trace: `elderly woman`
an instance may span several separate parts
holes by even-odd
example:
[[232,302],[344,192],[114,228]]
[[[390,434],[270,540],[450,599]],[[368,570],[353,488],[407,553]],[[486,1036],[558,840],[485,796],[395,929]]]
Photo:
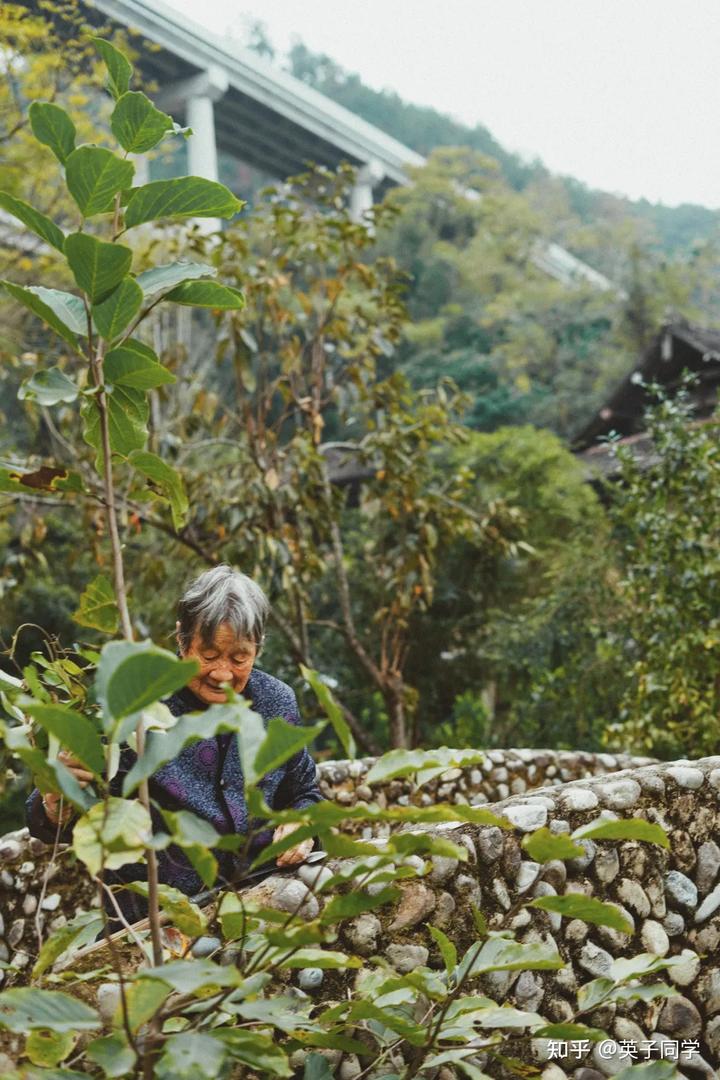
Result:
[[[175,717],[226,701],[226,686],[245,698],[265,721],[278,716],[293,724],[299,724],[297,702],[291,687],[254,666],[262,647],[269,604],[261,588],[248,577],[223,564],[198,576],[180,600],[176,627],[179,655],[197,661],[199,670],[187,685],[164,702]],[[189,811],[209,822],[219,834],[247,834],[249,825],[237,740],[232,734],[222,734],[190,744],[154,774],[149,783],[154,830],[167,831],[158,808]],[[303,808],[321,800],[315,766],[306,748],[263,778],[263,795],[273,809]],[[72,809],[64,810],[61,822],[60,797],[50,792],[43,797],[36,788],[27,801],[27,821],[31,834],[52,843],[61,824],[61,840],[70,841]],[[159,880],[194,896],[204,885],[181,849],[173,845],[158,853]],[[219,883],[236,879],[246,865],[232,852],[216,851]],[[126,919],[134,922],[147,912],[143,899],[123,889],[116,897]],[[251,858],[270,842],[286,835],[294,826],[286,825],[254,833],[250,846]],[[276,862],[283,867],[304,861],[314,844],[311,838],[281,854]],[[122,751],[120,768],[111,785],[111,793],[120,795],[123,777],[135,761],[135,754],[127,747]],[[105,877],[119,883],[146,878],[145,867],[134,864]],[[83,785],[93,778],[71,754],[62,750],[59,757]]]

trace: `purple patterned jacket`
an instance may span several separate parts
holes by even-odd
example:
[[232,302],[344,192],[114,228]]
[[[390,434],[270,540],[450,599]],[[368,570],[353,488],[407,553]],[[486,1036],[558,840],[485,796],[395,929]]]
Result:
[[[160,768],[149,781],[150,799],[165,810],[187,810],[208,821],[219,834],[248,833],[248,812],[244,794],[243,776],[236,737],[228,733],[199,741],[183,749],[177,757]],[[264,777],[260,785],[265,800],[272,809],[304,808],[323,799],[316,780],[316,767],[306,748]],[[295,695],[290,686],[260,670],[254,669],[243,694],[266,722],[277,715],[294,724],[300,723]],[[181,849],[172,845],[158,853],[159,880],[192,896],[206,888]],[[40,792],[36,788],[26,802],[26,819],[31,834],[49,843],[55,840],[56,828],[45,815]],[[213,851],[218,863],[217,885],[238,878],[248,861],[231,852]],[[208,707],[185,687],[165,701],[174,716]],[[136,894],[122,890],[115,895],[125,917],[133,923],[146,915],[145,901]],[[146,879],[146,867],[133,863],[105,876],[108,884]],[[122,750],[120,768],[111,785],[111,794],[120,795],[124,776],[136,761],[134,752],[127,747]],[[254,834],[249,853],[251,859],[272,840],[272,829],[265,829]],[[167,831],[159,811],[153,807],[152,814],[154,831]],[[72,827],[71,823],[61,833],[60,841],[71,842]]]

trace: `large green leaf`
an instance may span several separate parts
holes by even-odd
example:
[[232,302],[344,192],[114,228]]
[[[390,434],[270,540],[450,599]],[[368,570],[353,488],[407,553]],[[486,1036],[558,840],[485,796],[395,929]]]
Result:
[[63,165],[74,150],[75,144],[76,129],[69,115],[60,107],[51,103],[33,102],[29,109],[29,116],[31,127],[36,139],[43,144],[49,147],[59,161]]
[[334,699],[329,687],[323,682],[316,671],[301,665],[302,675],[311,687],[316,696],[321,707],[327,716],[344,751],[347,758],[352,759],[356,756],[356,744],[340,707]]
[[570,893],[562,896],[543,896],[530,901],[527,906],[557,913],[567,918],[572,918],[602,926],[606,926],[625,934],[633,933],[633,927],[614,905],[577,893]]
[[123,793],[127,796],[132,792],[142,779],[146,779],[153,775],[162,765],[176,757],[184,747],[194,742],[228,732],[238,733],[248,726],[250,720],[257,717],[243,698],[230,703],[214,705],[202,712],[186,714],[180,717],[172,728],[166,732],[148,731],[145,753],[134,765],[124,780]]
[[[165,984],[156,979],[140,977],[127,988],[127,1002],[128,1026],[132,1032],[135,1032],[152,1018],[168,996],[169,991]],[[115,1026],[120,1026],[121,1012],[120,1006],[115,1013]]]
[[281,717],[274,717],[269,721],[265,738],[257,751],[252,774],[245,777],[249,783],[255,783],[262,777],[288,760],[299,751],[311,743],[325,729],[325,722],[321,722],[311,727],[302,727],[289,723]]
[[103,147],[85,145],[73,150],[65,162],[67,187],[84,217],[88,217],[113,210],[116,194],[131,187],[134,174],[133,162],[122,159]]
[[[207,921],[200,908],[190,900],[188,896],[179,890],[165,884],[159,884],[158,889],[159,901],[162,910],[167,914],[174,926],[184,934],[190,937],[196,937],[204,933],[207,927]],[[139,881],[130,884],[128,888],[147,899],[149,890],[148,882]]]
[[435,941],[439,949],[448,975],[451,975],[457,965],[457,950],[455,945],[442,930],[428,923],[428,929],[432,937]]
[[156,455],[146,451],[139,450],[132,452],[129,456],[130,464],[147,478],[163,498],[170,504],[174,529],[180,530],[185,523],[188,507],[188,501],[181,475]]
[[377,908],[398,899],[400,894],[398,889],[391,887],[386,887],[371,895],[365,892],[350,892],[343,895],[335,896],[328,902],[320,916],[320,920],[323,925],[331,925],[346,919]]
[[174,130],[174,122],[170,116],[156,108],[144,93],[137,91],[131,91],[123,94],[118,100],[111,117],[111,128],[123,149],[131,153],[142,154],[156,146],[167,132]]
[[655,1061],[628,1066],[615,1075],[615,1080],[678,1080],[682,1075],[673,1061],[663,1060]]
[[447,769],[467,766],[481,761],[484,755],[481,751],[469,749],[450,749],[446,747],[440,747],[433,750],[393,750],[385,754],[377,760],[367,775],[366,783],[375,783],[402,776],[418,773],[418,783],[425,783]]
[[43,406],[52,406],[62,402],[71,404],[78,396],[79,390],[76,384],[57,366],[51,368],[37,371],[22,383],[18,391],[18,399],[23,400],[34,401]]
[[32,1063],[41,1067],[51,1069],[67,1058],[77,1042],[77,1035],[72,1032],[58,1032],[47,1029],[40,1029],[30,1032],[25,1041],[25,1054]]
[[130,269],[132,258],[132,251],[123,245],[105,242],[84,233],[73,233],[66,238],[65,251],[68,262],[78,285],[88,296],[93,304],[102,300],[115,290]]
[[121,1032],[116,1032],[111,1035],[96,1039],[89,1043],[86,1049],[86,1056],[92,1062],[100,1066],[108,1080],[117,1080],[128,1075],[132,1070],[136,1060],[136,1055],[127,1042],[126,1036]]
[[203,307],[222,310],[238,310],[244,307],[244,296],[240,290],[212,281],[189,281],[180,285],[165,295],[164,299],[183,305]]
[[572,834],[572,839],[589,838],[593,839],[638,840],[655,844],[669,850],[670,842],[666,832],[661,826],[641,818],[627,818],[614,820],[599,819],[577,829]]
[[455,974],[456,982],[468,977],[473,977],[493,971],[530,970],[554,970],[564,967],[565,963],[554,944],[538,943],[523,944],[509,939],[494,937],[471,945],[458,966]]
[[152,826],[150,815],[140,802],[127,800],[116,797],[109,797],[106,802],[99,802],[75,823],[73,831],[73,848],[77,856],[88,868],[91,874],[97,875],[103,865],[107,869],[116,869],[139,860],[151,838]]
[[300,948],[294,954],[281,960],[277,966],[281,968],[297,968],[314,967],[333,970],[351,968],[358,968],[362,966],[362,962],[359,958],[337,951],[319,948]]
[[164,368],[151,348],[139,341],[129,339],[121,345],[109,351],[104,359],[104,379],[106,383],[143,391],[155,388],[161,385],[175,382],[175,376]]
[[23,201],[18,199],[6,192],[0,190],[0,207],[8,213],[14,216],[48,244],[63,252],[65,237],[63,232],[47,217]]
[[223,1042],[232,1058],[252,1070],[254,1074],[264,1077],[274,1076],[283,1077],[291,1077],[293,1073],[284,1050],[274,1042],[272,1038],[259,1030],[223,1027],[216,1030],[215,1037]]
[[112,584],[102,575],[98,575],[94,580],[90,582],[81,595],[79,606],[72,615],[73,620],[83,626],[93,628],[109,634],[116,632],[118,621],[118,611]]
[[163,982],[173,990],[182,994],[192,994],[210,987],[239,987],[243,980],[239,970],[233,966],[221,966],[206,958],[189,960],[175,960],[164,964],[160,967],[143,970],[143,977]]
[[105,764],[105,757],[100,735],[90,719],[65,705],[59,704],[34,704],[27,706],[27,712],[46,730],[57,737],[63,747],[71,751],[88,769],[99,775],[103,773]]
[[148,299],[169,291],[181,283],[192,279],[215,276],[217,271],[214,267],[207,264],[197,263],[178,262],[158,266],[137,275],[137,281],[143,290],[144,296]]
[[127,276],[121,282],[101,303],[93,305],[92,313],[95,324],[101,336],[108,341],[112,341],[124,331],[140,310],[143,300],[142,290],[133,277]]
[[35,980],[48,969],[69,947],[81,934],[89,929],[93,936],[102,928],[102,917],[98,911],[92,912],[83,912],[77,915],[70,921],[55,931],[44,941],[36,962],[32,970],[32,976]]
[[562,860],[570,859],[584,854],[584,850],[580,845],[575,843],[565,834],[553,834],[548,828],[544,827],[522,837],[521,845],[534,861],[542,863],[555,859]]
[[104,646],[97,670],[96,693],[103,706],[106,718],[113,722],[136,713],[185,685],[198,669],[195,661],[183,661],[168,651],[148,643],[112,642]]
[[87,789],[82,788],[71,772],[57,760],[49,760],[44,752],[29,743],[26,732],[19,727],[5,729],[4,740],[7,748],[26,764],[38,787],[44,793],[50,791],[62,793],[68,802],[82,814],[89,809],[96,801]]
[[44,303],[54,311],[57,316],[73,333],[86,336],[88,332],[88,325],[86,309],[82,297],[60,290],[46,288],[42,286],[28,286],[28,291],[34,294]]
[[0,283],[12,297],[21,303],[42,320],[71,346],[73,350],[77,351],[78,343],[75,335],[49,305],[42,300],[35,292],[14,283],[5,280]]
[[[142,448],[146,443],[149,408],[146,396],[143,392],[127,386],[113,385],[111,392],[109,386],[106,398],[108,411],[110,444],[111,450],[125,457],[134,450]],[[100,425],[100,415],[95,399],[89,398],[83,406],[81,412],[84,423],[83,436],[86,442],[98,451],[98,458],[102,461],[102,439]]]
[[156,181],[134,188],[131,193],[125,212],[125,227],[129,228],[147,222],[165,218],[206,217],[230,218],[241,210],[245,204],[233,195],[228,188],[217,182],[198,177],[182,177],[177,179]]
[[128,91],[133,71],[132,66],[125,55],[109,42],[99,37],[91,38],[106,66],[108,73],[108,90],[116,100]]
[[159,1080],[195,1080],[200,1077],[206,1080],[213,1080],[221,1074],[223,1063],[227,1055],[227,1048],[221,1041],[209,1034],[189,1031],[170,1035],[165,1042],[163,1051],[154,1068],[154,1076]]
[[0,993],[0,1027],[19,1034],[25,1034],[29,1031],[41,1029],[51,1029],[58,1032],[97,1030],[102,1024],[97,1012],[83,1002],[67,993],[57,990],[50,991],[32,988],[13,988]]

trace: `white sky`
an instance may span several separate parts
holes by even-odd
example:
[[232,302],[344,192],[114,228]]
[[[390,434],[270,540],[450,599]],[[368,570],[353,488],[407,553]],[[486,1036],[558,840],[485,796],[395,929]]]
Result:
[[551,170],[574,176],[596,188],[674,205],[690,201],[720,208],[720,0],[165,0],[169,4],[216,33],[240,32],[249,20],[262,20],[275,47],[283,53],[297,36],[313,51],[324,52],[376,89],[393,89],[409,102],[430,105],[468,123],[482,122],[506,148],[543,160]]

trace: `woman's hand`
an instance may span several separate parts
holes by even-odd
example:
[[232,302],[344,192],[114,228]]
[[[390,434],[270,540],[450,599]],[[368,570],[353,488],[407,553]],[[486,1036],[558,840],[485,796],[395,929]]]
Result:
[[[276,862],[277,866],[286,866],[298,864],[304,861],[313,849],[314,841],[312,838],[308,838],[294,847],[288,849],[277,857]],[[273,837],[273,842],[279,841],[293,832],[301,826],[294,823],[288,823],[279,826],[274,832]]]
[[[43,806],[47,816],[52,824],[56,824],[60,821],[65,825],[73,815],[73,808],[69,805],[64,805],[61,816],[60,809],[61,796],[57,793],[49,792],[43,796]],[[58,759],[73,775],[82,788],[93,780],[93,775],[70,751],[62,750],[58,753]]]

